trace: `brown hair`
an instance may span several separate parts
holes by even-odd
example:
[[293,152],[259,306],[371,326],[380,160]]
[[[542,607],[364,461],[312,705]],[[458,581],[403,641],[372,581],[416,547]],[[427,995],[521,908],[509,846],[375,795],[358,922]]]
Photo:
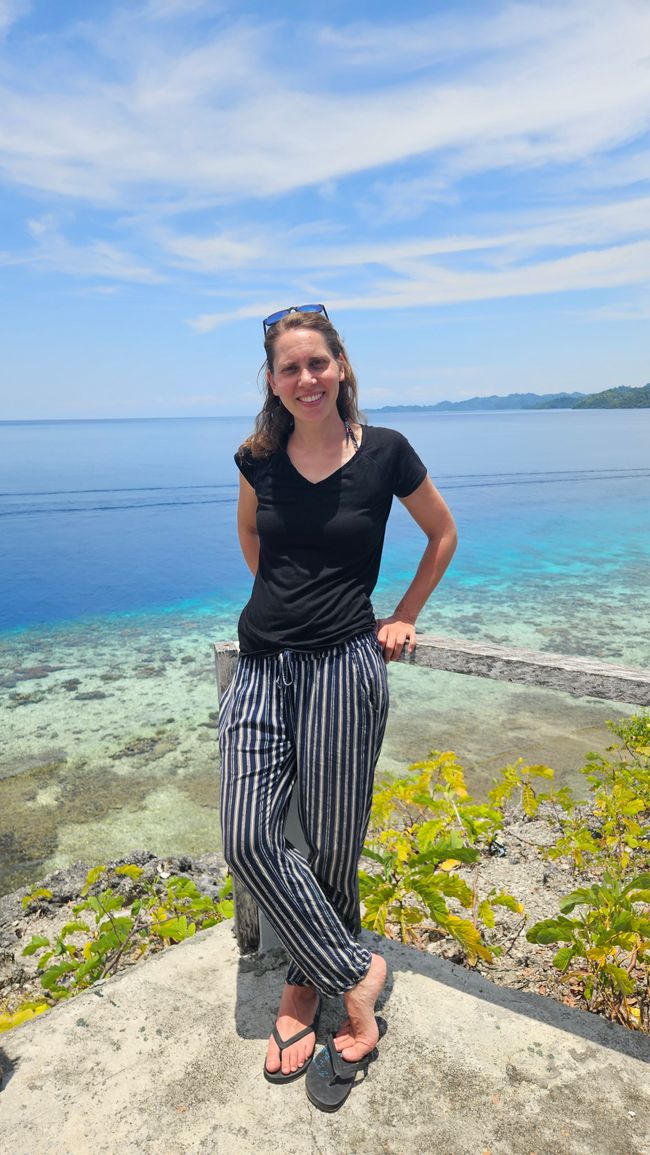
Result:
[[273,371],[274,352],[277,340],[284,332],[300,328],[312,330],[322,335],[332,356],[341,362],[344,369],[344,376],[340,384],[337,406],[341,418],[355,424],[361,423],[362,416],[358,407],[357,381],[348,359],[344,346],[334,326],[323,314],[292,312],[267,329],[264,342],[266,360],[260,370],[264,375],[265,396],[263,406],[256,418],[254,430],[239,449],[239,454],[248,454],[255,458],[268,457],[284,445],[293,427],[293,418],[274,393],[268,382],[268,373]]

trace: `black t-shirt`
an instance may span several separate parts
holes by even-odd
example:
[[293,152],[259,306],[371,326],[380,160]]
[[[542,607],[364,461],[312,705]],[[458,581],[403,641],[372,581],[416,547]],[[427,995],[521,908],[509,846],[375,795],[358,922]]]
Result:
[[306,652],[330,647],[373,627],[375,620],[370,598],[378,577],[386,524],[394,495],[405,498],[421,484],[428,471],[406,438],[395,430],[365,426],[360,446],[355,455],[327,478],[313,484],[295,469],[284,449],[260,460],[245,452],[234,457],[241,472],[254,489],[258,500],[256,520],[260,546],[259,565],[251,597],[239,619],[240,653],[258,655],[271,654],[287,648]]

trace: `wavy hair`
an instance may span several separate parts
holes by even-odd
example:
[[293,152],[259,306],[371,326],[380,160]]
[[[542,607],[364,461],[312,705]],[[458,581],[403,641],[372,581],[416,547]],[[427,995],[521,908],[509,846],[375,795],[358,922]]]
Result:
[[355,424],[360,424],[363,416],[359,410],[357,382],[342,341],[333,325],[322,313],[289,313],[266,331],[264,343],[266,359],[260,370],[264,375],[264,386],[265,394],[263,406],[256,418],[253,432],[240,447],[238,454],[261,458],[269,456],[285,445],[293,427],[293,418],[274,393],[268,381],[268,372],[272,373],[276,344],[279,337],[287,331],[303,328],[321,333],[332,356],[341,362],[344,369],[344,377],[340,383],[337,408],[342,420]]

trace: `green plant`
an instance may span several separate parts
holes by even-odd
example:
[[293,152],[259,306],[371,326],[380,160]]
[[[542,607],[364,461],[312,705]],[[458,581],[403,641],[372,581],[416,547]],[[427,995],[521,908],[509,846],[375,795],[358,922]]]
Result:
[[[42,998],[25,1001],[12,1012],[6,1007],[0,1014],[0,1031],[9,1029],[46,1010],[57,1001],[68,998],[116,972],[120,966],[135,962],[146,954],[179,942],[231,916],[233,911],[230,877],[224,884],[216,901],[202,894],[191,880],[181,875],[162,879],[143,879],[143,869],[133,863],[111,869],[100,864],[89,871],[80,901],[72,907],[75,916],[87,915],[94,926],[78,916],[66,923],[52,941],[44,935],[34,935],[22,952],[24,956],[39,955],[40,984],[44,992]],[[99,879],[104,883],[112,879],[116,883],[125,878],[131,879],[134,888],[129,900],[110,885],[99,888]],[[26,906],[52,895],[40,888],[30,892],[22,902]]]
[[650,865],[650,716],[643,714],[618,722],[607,722],[608,727],[621,740],[607,748],[608,757],[590,752],[581,772],[590,785],[590,826],[586,826],[584,810],[575,810],[560,820],[560,835],[546,853],[549,859],[567,858],[577,870],[589,867],[599,873],[608,872],[622,878],[632,872],[646,870]]
[[520,809],[528,819],[536,816],[542,803],[548,803],[556,814],[560,810],[566,813],[571,813],[576,804],[568,787],[555,790],[542,791],[534,780],[552,781],[555,775],[553,769],[543,764],[528,765],[521,757],[500,770],[500,777],[488,796],[493,805],[502,810],[516,798],[515,806]]
[[[601,882],[578,888],[560,902],[560,916],[537,923],[526,932],[528,941],[541,944],[565,943],[557,952],[553,961],[565,980],[582,996],[591,1010],[599,1010],[630,1027],[648,1030],[650,1026],[650,907],[650,873],[641,874],[624,883],[619,878],[606,873]],[[569,918],[578,906],[581,912]]]
[[[360,895],[364,905],[363,926],[407,942],[415,942],[424,925],[432,923],[441,932],[452,936],[459,943],[471,966],[481,959],[490,963],[498,949],[489,947],[482,938],[481,926],[494,926],[494,907],[503,906],[520,913],[523,909],[513,896],[493,890],[479,900],[477,883],[473,886],[455,870],[457,866],[477,864],[481,845],[488,845],[502,824],[503,815],[496,807],[472,799],[467,791],[462,768],[453,753],[432,751],[430,759],[412,764],[407,778],[381,782],[374,793],[370,830],[362,855],[375,867],[372,871],[360,870]],[[450,901],[471,912],[471,917],[461,917],[450,905]]]

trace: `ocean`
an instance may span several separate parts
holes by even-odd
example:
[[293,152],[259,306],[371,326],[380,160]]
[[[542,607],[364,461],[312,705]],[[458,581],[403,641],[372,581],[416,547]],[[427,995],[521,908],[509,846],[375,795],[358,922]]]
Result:
[[[95,862],[145,846],[160,854],[209,851],[218,845],[216,707],[210,642],[236,636],[236,619],[251,586],[235,535],[237,476],[232,454],[250,428],[247,418],[0,423],[0,686],[3,741],[0,750],[0,893],[78,859]],[[416,447],[458,521],[460,546],[447,575],[420,617],[420,631],[600,658],[642,666],[650,660],[650,411],[642,410],[368,415],[371,424],[398,427]],[[432,749],[456,749],[473,788],[484,791],[498,768],[517,757],[553,765],[561,781],[573,781],[587,751],[607,745],[606,719],[632,712],[623,706],[448,674],[395,667],[390,672],[393,706],[380,769],[396,773]],[[397,500],[391,518],[375,605],[378,615],[390,613],[414,571],[424,539]]]

